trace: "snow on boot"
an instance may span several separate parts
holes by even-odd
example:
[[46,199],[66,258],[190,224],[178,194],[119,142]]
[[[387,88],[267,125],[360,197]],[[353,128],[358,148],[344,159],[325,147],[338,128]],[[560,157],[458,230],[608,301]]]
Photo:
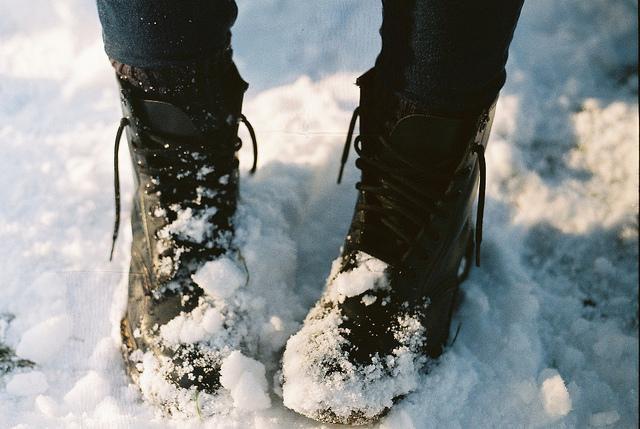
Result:
[[453,307],[459,284],[469,270],[474,241],[472,211],[480,182],[475,244],[480,247],[485,178],[484,152],[489,134],[495,103],[483,111],[465,118],[447,118],[430,115],[418,106],[396,94],[386,92],[376,79],[375,69],[357,79],[361,90],[361,102],[352,119],[342,160],[341,174],[347,157],[356,120],[360,116],[360,134],[354,141],[359,158],[355,163],[362,173],[354,217],[340,256],[334,263],[323,295],[307,316],[300,331],[289,339],[283,358],[283,399],[286,406],[313,419],[329,423],[364,424],[383,416],[397,400],[418,387],[419,374],[426,369],[429,359],[440,355],[448,338]]
[[246,338],[248,330],[240,306],[234,305],[233,292],[245,284],[247,275],[242,256],[233,244],[234,230],[233,218],[236,210],[239,178],[237,152],[241,144],[237,134],[239,121],[247,123],[256,150],[254,133],[241,112],[242,101],[247,85],[238,74],[228,49],[213,60],[188,66],[154,70],[138,69],[114,62],[118,77],[124,116],[116,137],[115,159],[116,179],[116,223],[113,242],[117,238],[119,213],[118,147],[122,133],[126,130],[136,183],[131,219],[133,236],[126,315],[120,324],[127,369],[147,399],[159,404],[168,413],[191,412],[214,413],[226,405],[215,399],[220,387],[220,369],[223,359],[234,351],[251,349]]

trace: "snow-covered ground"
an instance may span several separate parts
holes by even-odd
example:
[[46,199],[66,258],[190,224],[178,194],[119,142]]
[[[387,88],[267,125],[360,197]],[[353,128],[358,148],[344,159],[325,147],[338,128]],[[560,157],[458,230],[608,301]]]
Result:
[[[509,80],[503,91],[488,152],[489,179],[483,264],[464,285],[464,299],[452,326],[462,326],[456,342],[430,374],[418,380],[419,390],[405,398],[378,426],[382,428],[491,427],[638,427],[638,167],[637,2],[629,0],[532,0],[525,5],[508,64]],[[107,263],[113,217],[112,146],[119,109],[113,77],[102,51],[95,6],[91,0],[0,0],[0,370],[8,365],[1,343],[36,363],[0,374],[0,428],[318,427],[316,423],[286,409],[278,395],[232,391],[237,404],[218,417],[185,421],[165,419],[143,401],[124,373],[119,352],[118,322],[125,302],[129,231],[123,226],[114,262]],[[376,1],[242,0],[234,36],[237,61],[245,78],[252,83],[244,111],[259,132],[260,168],[254,178],[244,176],[241,212],[251,287],[258,299],[254,310],[261,327],[259,354],[270,380],[279,365],[279,350],[318,297],[349,222],[354,198],[355,168],[349,167],[344,185],[335,186],[338,158],[349,116],[358,99],[354,78],[372,64],[379,46],[380,4]],[[125,201],[131,194],[131,182],[125,181]],[[122,160],[123,178],[129,174],[128,162]],[[251,154],[241,154],[246,171]]]

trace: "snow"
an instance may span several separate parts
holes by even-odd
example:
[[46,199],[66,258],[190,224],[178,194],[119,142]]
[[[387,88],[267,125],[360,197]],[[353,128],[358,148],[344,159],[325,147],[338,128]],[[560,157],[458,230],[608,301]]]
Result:
[[12,395],[21,396],[32,396],[46,391],[48,387],[46,377],[41,371],[33,371],[25,373],[20,373],[13,375],[6,385],[6,391]]
[[209,262],[205,263],[192,277],[195,283],[203,289],[206,293],[215,298],[225,299],[231,296],[234,291],[246,283],[246,273],[238,266],[236,262],[225,256]]
[[[425,342],[424,328],[415,317],[401,315],[398,325],[392,332],[399,345],[390,355],[377,356],[366,366],[352,364],[342,347],[345,341],[341,327],[343,316],[337,307],[327,308],[322,300],[306,318],[304,327],[288,341],[283,357],[283,378],[282,395],[284,405],[306,416],[320,417],[329,410],[341,420],[366,421],[376,417],[392,406],[395,398],[416,390],[420,372],[427,360],[418,352]],[[326,365],[338,367],[335,371],[327,374]]]
[[572,408],[570,395],[561,376],[557,374],[543,380],[541,388],[541,394],[544,408],[548,415],[552,417],[562,417],[568,414]]
[[388,286],[387,280],[385,276],[385,271],[387,267],[386,263],[363,252],[358,252],[355,256],[356,263],[359,264],[357,268],[346,272],[338,273],[342,258],[337,258],[333,263],[332,273],[328,276],[331,280],[328,285],[329,291],[329,296],[334,299],[342,300],[346,297],[352,297],[357,296],[369,290],[383,289]]
[[220,374],[220,382],[225,389],[229,390],[234,402],[234,407],[244,410],[253,411],[270,408],[271,402],[267,392],[268,384],[266,378],[266,373],[264,365],[257,360],[244,356],[240,351],[233,351],[222,363]]
[[207,210],[200,212],[196,215],[193,209],[189,208],[181,209],[177,205],[169,207],[176,212],[177,218],[167,226],[158,231],[158,238],[168,239],[172,236],[176,236],[193,241],[198,243],[202,242],[207,235],[207,232],[211,229],[208,221],[216,212],[215,208],[211,208]]
[[613,425],[619,421],[620,417],[617,411],[608,411],[606,412],[602,412],[593,414],[589,419],[589,425],[596,427],[605,427]]
[[58,406],[55,401],[51,397],[43,395],[38,395],[35,399],[35,406],[37,410],[47,417],[51,418],[55,418],[58,413]]
[[220,311],[215,308],[204,306],[200,306],[190,313],[177,316],[166,324],[160,327],[161,336],[166,343],[171,345],[196,343],[204,340],[212,334],[219,332],[222,327],[224,318]]
[[365,306],[368,306],[374,303],[377,299],[377,297],[372,295],[367,294],[362,296],[361,301]]
[[109,383],[104,379],[103,375],[95,371],[89,371],[85,376],[76,381],[72,388],[64,395],[63,400],[70,409],[79,411],[92,410],[109,394]]
[[[244,110],[259,135],[259,171],[252,177],[246,174],[252,155],[248,148],[240,152],[242,176],[237,241],[249,275],[235,258],[207,279],[236,278],[227,284],[209,282],[214,292],[238,284],[228,296],[207,294],[196,312],[175,322],[173,341],[229,344],[220,357],[241,356],[261,364],[265,373],[244,360],[232,367],[241,374],[217,397],[175,391],[158,376],[160,364],[149,355],[135,357],[143,369],[140,391],[126,377],[120,352],[119,321],[125,307],[130,231],[124,221],[113,264],[108,261],[113,212],[112,145],[120,109],[113,76],[102,51],[95,6],[91,0],[36,0],[23,4],[3,0],[0,19],[0,145],[3,149],[0,159],[0,243],[0,341],[36,365],[19,367],[0,377],[0,428],[63,428],[322,427],[288,409],[282,402],[305,404],[302,394],[323,395],[303,375],[278,397],[283,347],[320,295],[351,219],[358,170],[349,164],[341,187],[334,185],[350,113],[359,99],[353,80],[373,63],[379,46],[380,2],[239,1],[240,13],[234,32],[234,53],[243,77],[251,83]],[[462,327],[456,341],[427,375],[418,374],[413,366],[397,362],[403,375],[394,386],[372,387],[364,392],[384,404],[390,391],[414,390],[374,427],[637,427],[638,415],[638,223],[637,2],[621,0],[526,1],[510,54],[507,83],[501,95],[487,155],[488,175],[482,267],[472,271],[452,327]],[[130,167],[122,148],[122,220],[128,217],[132,192]],[[165,416],[149,401],[150,392],[180,399],[182,413]],[[374,292],[346,285],[334,296]],[[221,325],[216,312],[233,317],[234,326]],[[186,228],[183,232],[196,240],[207,232]],[[25,375],[47,383],[25,382]]]
[[32,360],[38,363],[42,363],[54,356],[64,345],[70,335],[71,329],[71,319],[66,315],[62,315],[50,318],[32,327],[23,334],[16,349],[16,354],[21,357],[27,359]]

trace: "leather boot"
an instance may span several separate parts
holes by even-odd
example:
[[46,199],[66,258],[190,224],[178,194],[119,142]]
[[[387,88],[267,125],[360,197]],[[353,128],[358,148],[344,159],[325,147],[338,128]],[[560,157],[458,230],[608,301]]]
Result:
[[[234,217],[238,196],[238,160],[236,154],[242,144],[237,134],[239,121],[247,123],[256,150],[253,130],[241,113],[243,95],[247,87],[230,58],[230,52],[214,61],[180,69],[174,68],[158,71],[140,71],[120,64],[117,68],[123,114],[116,138],[116,214],[119,219],[118,147],[121,135],[125,129],[134,170],[135,188],[131,219],[133,238],[131,253],[127,310],[121,324],[126,366],[130,375],[140,386],[144,396],[162,404],[168,412],[183,411],[184,404],[200,393],[215,394],[219,388],[219,371],[222,360],[233,350],[244,349],[241,316],[206,294],[196,275],[205,264],[219,260],[242,272],[242,259],[234,245]],[[196,329],[182,332],[179,327],[196,324]],[[114,235],[114,244],[118,229],[117,220]]]
[[[453,308],[459,285],[469,271],[475,243],[478,263],[485,181],[484,155],[496,102],[480,112],[458,118],[437,116],[395,93],[388,92],[377,80],[375,70],[370,70],[356,81],[361,89],[361,99],[352,119],[342,162],[346,162],[357,117],[360,121],[360,135],[355,138],[355,149],[359,156],[356,165],[362,172],[354,216],[340,256],[334,263],[323,294],[306,318],[300,331],[288,340],[283,360],[283,398],[286,406],[313,419],[329,423],[366,424],[386,413],[395,401],[417,388],[420,373],[426,369],[429,360],[440,356],[448,339]],[[480,197],[474,235],[473,211],[479,183]]]

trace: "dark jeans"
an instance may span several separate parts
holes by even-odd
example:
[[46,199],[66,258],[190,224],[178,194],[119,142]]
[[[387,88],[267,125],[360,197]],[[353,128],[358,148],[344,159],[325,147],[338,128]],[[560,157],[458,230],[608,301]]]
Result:
[[[509,46],[524,0],[383,0],[382,49],[375,65],[386,85],[437,113],[452,114],[475,111],[485,106],[496,97],[505,80],[505,67]],[[97,0],[106,51],[110,58],[129,65],[140,67],[158,67],[196,61],[230,44],[230,29],[237,17],[237,7],[234,0]]]
[[98,12],[102,26],[106,53],[110,58],[132,66],[152,68],[193,62],[206,57],[226,46],[230,40],[230,29],[237,16],[237,7],[234,0],[97,0]]

